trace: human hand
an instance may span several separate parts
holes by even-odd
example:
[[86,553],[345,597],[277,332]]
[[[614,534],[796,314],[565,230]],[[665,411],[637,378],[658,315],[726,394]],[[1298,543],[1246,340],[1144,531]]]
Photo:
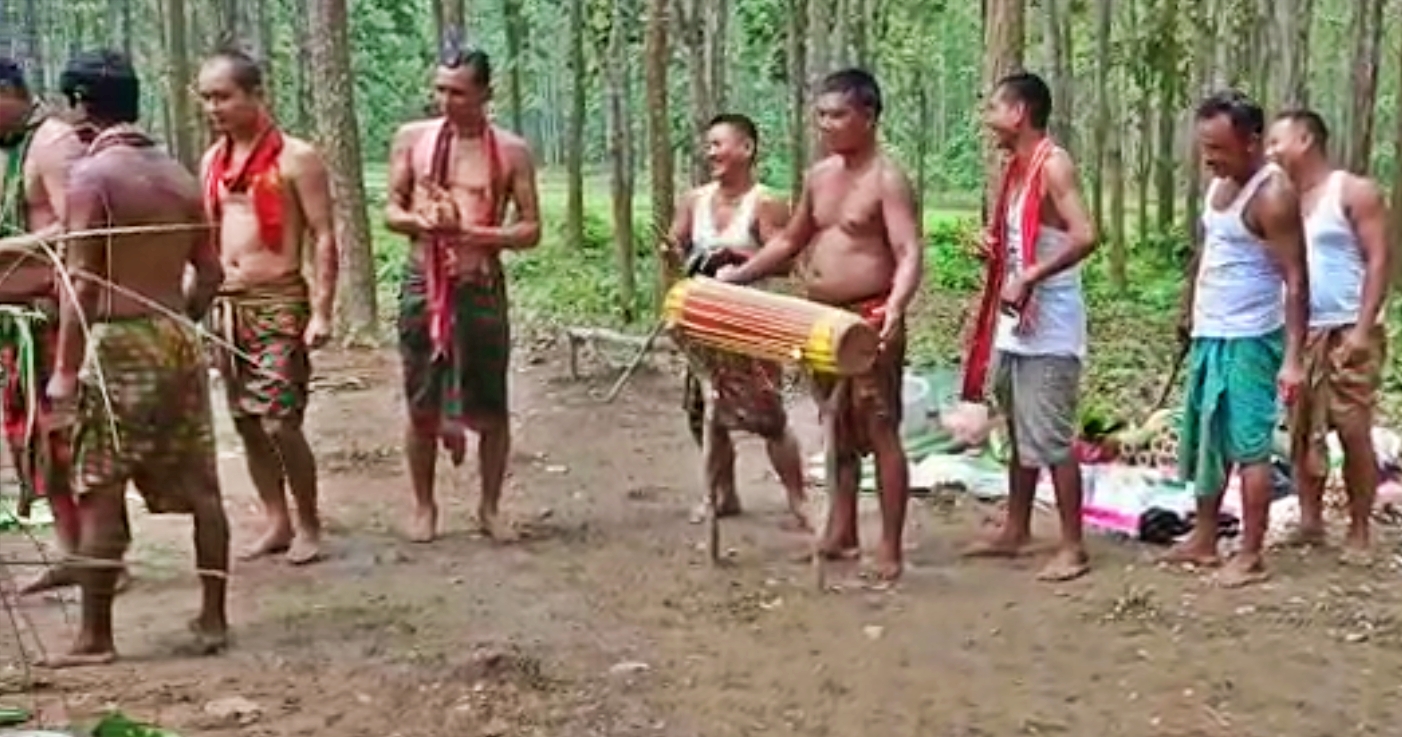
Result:
[[723,265],[716,271],[715,278],[720,281],[732,284],[742,284],[742,275],[739,267],[734,265]]
[[327,317],[314,314],[309,321],[304,333],[304,341],[308,348],[313,350],[321,348],[329,342],[332,336],[331,322]]
[[1283,363],[1278,374],[1277,383],[1279,396],[1282,402],[1288,406],[1293,405],[1299,396],[1300,390],[1304,382],[1304,368],[1297,357],[1287,357]]
[[887,304],[882,311],[882,322],[880,330],[880,339],[883,346],[895,338],[903,323],[904,310],[894,305]]
[[997,242],[990,230],[984,228],[975,244],[975,256],[981,260],[987,260],[992,258]]
[[1030,287],[1025,278],[1019,274],[1010,274],[1003,286],[1000,297],[1003,304],[1007,307],[1020,311],[1025,305],[1030,293]]
[[1371,349],[1371,341],[1367,330],[1356,326],[1345,334],[1344,338],[1332,353],[1332,358],[1337,366],[1351,366],[1356,365],[1367,359]]

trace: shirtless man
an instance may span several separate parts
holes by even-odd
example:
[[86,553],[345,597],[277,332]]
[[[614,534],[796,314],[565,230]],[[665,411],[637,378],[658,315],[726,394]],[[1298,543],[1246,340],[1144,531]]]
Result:
[[[233,422],[245,448],[249,471],[266,516],[266,531],[240,558],[250,559],[281,552],[291,564],[306,564],[320,557],[321,526],[318,514],[318,483],[315,459],[302,429],[311,372],[309,353],[330,339],[338,260],[327,169],[319,152],[310,143],[281,133],[266,109],[261,68],[256,61],[240,51],[222,51],[205,62],[197,83],[213,128],[222,136],[203,157],[201,168],[207,210],[217,227],[225,282],[215,309],[217,326],[231,349],[219,352]],[[314,250],[314,286],[310,291],[301,270],[303,249],[309,236]],[[296,503],[296,522],[294,526],[284,485]]]
[[[60,88],[76,114],[97,129],[97,135],[70,173],[64,229],[70,233],[105,228],[188,225],[187,231],[69,239],[65,265],[75,282],[74,298],[61,301],[57,359],[47,392],[53,407],[53,426],[72,432],[73,480],[80,518],[79,565],[73,568],[82,593],[80,634],[72,651],[48,662],[55,667],[109,662],[116,657],[112,628],[113,587],[130,539],[125,502],[127,483],[136,485],[151,512],[193,515],[197,570],[203,589],[202,610],[190,625],[201,653],[218,651],[226,640],[225,598],[228,556],[228,523],[221,502],[208,391],[208,371],[197,330],[185,315],[198,320],[208,309],[223,274],[206,225],[197,181],[135,125],[139,117],[140,86],[128,58],[109,50],[74,56],[60,77]],[[183,290],[187,265],[193,267],[192,293]]]
[[[44,389],[51,372],[58,322],[51,260],[19,255],[0,258],[0,302],[29,306],[47,317],[43,323],[33,324],[34,352],[31,366],[22,365],[18,342],[0,342],[0,363],[4,372],[4,385],[0,395],[4,418],[4,439],[10,449],[23,489],[24,508],[32,496],[48,497],[55,513],[57,538],[62,551],[71,553],[77,541],[77,511],[67,483],[67,451],[56,436],[41,432]],[[19,63],[0,56],[0,154],[4,155],[4,168],[0,180],[0,239],[25,234],[48,238],[61,232],[69,170],[84,149],[72,126],[45,112],[31,95]],[[24,588],[28,594],[58,584],[47,574]]]
[[1381,320],[1390,271],[1386,226],[1389,215],[1379,186],[1371,180],[1334,167],[1327,158],[1328,130],[1322,118],[1311,110],[1298,110],[1281,114],[1270,128],[1266,153],[1283,167],[1299,192],[1311,289],[1309,330],[1304,349],[1305,383],[1291,421],[1293,458],[1302,518],[1295,543],[1313,544],[1324,543],[1323,494],[1328,467],[1327,430],[1335,430],[1344,454],[1343,474],[1348,500],[1350,524],[1344,543],[1343,561],[1362,564],[1370,561],[1370,519],[1377,481],[1377,464],[1372,438],[1373,419],[1386,351],[1386,332]]
[[[703,449],[706,477],[717,502],[717,516],[738,515],[741,510],[734,477],[735,451],[730,432],[738,429],[764,437],[768,456],[787,493],[790,510],[801,529],[807,529],[802,461],[798,442],[789,426],[781,392],[782,368],[778,365],[706,350],[697,357],[710,364],[710,383],[716,393],[710,426],[705,425],[705,402],[701,380],[689,370],[686,375],[685,406],[692,433]],[[757,127],[747,116],[724,113],[714,118],[708,128],[706,148],[712,167],[713,181],[686,194],[678,208],[669,238],[674,257],[680,261],[715,253],[715,264],[733,254],[748,256],[779,233],[788,219],[788,205],[755,181],[754,166],[758,143]]]
[[1090,569],[1082,537],[1082,484],[1080,464],[1072,451],[1077,434],[1080,377],[1086,353],[1086,312],[1078,265],[1095,250],[1095,233],[1080,196],[1074,165],[1068,153],[1049,138],[1046,129],[1052,106],[1051,91],[1038,75],[1023,72],[1002,79],[990,99],[984,118],[1001,148],[1011,155],[1005,170],[987,244],[990,257],[999,268],[987,288],[1000,290],[997,299],[983,303],[993,314],[979,323],[997,330],[992,346],[998,353],[994,393],[1009,418],[1013,441],[1009,473],[1008,516],[1002,528],[988,541],[975,544],[965,552],[972,556],[1017,556],[1031,539],[1031,520],[1037,482],[1043,468],[1050,468],[1061,522],[1061,541],[1058,552],[1036,576],[1043,581],[1067,581],[1084,575]]
[[900,442],[901,394],[906,342],[904,317],[921,281],[923,260],[921,226],[908,176],[880,150],[877,133],[882,106],[881,90],[872,74],[856,68],[831,73],[823,81],[816,101],[818,126],[827,155],[807,172],[799,203],[786,227],[743,265],[720,271],[719,279],[746,285],[776,272],[807,250],[803,279],[808,299],[858,312],[881,331],[882,350],[871,372],[834,383],[819,382],[819,402],[826,405],[835,394],[841,405],[830,408],[828,420],[836,424],[837,447],[827,449],[836,456],[839,474],[820,554],[838,559],[859,555],[857,504],[861,455],[875,454],[882,520],[882,537],[874,574],[885,582],[899,578],[903,568],[902,536],[909,495],[907,459]]
[[[511,341],[501,252],[533,248],[539,241],[540,229],[535,167],[525,140],[492,124],[486,113],[491,94],[491,63],[484,51],[452,49],[441,59],[434,76],[435,99],[444,117],[407,124],[396,133],[391,154],[387,227],[411,238],[413,245],[400,293],[399,334],[409,418],[406,436],[406,455],[416,506],[408,536],[414,541],[429,542],[436,536],[438,517],[433,485],[438,442],[442,442],[456,466],[464,459],[467,430],[478,433],[481,492],[477,519],[482,533],[499,541],[510,541],[516,534],[498,513],[510,448],[507,378]],[[508,203],[515,209],[514,220],[505,220]]]
[[1184,319],[1191,341],[1180,444],[1180,474],[1194,484],[1197,500],[1195,527],[1187,540],[1167,553],[1166,562],[1211,566],[1219,564],[1217,545],[1220,506],[1231,469],[1240,474],[1243,532],[1240,550],[1217,576],[1219,585],[1238,588],[1266,578],[1263,548],[1272,493],[1272,456],[1278,401],[1296,402],[1304,374],[1302,362],[1309,311],[1308,279],[1299,199],[1288,178],[1266,160],[1263,148],[1264,116],[1261,107],[1238,91],[1223,91],[1206,98],[1196,109],[1197,135],[1204,165],[1215,175],[1206,192],[1201,224],[1201,241],[1186,294]]

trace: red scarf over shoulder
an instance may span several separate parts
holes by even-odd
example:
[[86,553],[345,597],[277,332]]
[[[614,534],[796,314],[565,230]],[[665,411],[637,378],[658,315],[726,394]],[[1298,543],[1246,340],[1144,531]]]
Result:
[[[1010,268],[1007,239],[1007,217],[1017,185],[1023,184],[1020,236],[1020,270],[1025,271],[1036,263],[1036,245],[1040,229],[1044,165],[1056,146],[1050,138],[1042,138],[1027,160],[1013,156],[1006,166],[990,224],[991,250],[987,261],[985,285],[965,364],[961,399],[975,403],[983,400],[999,319],[1005,308],[1001,295]],[[1025,304],[1018,308],[1016,331],[1024,333],[1032,328],[1033,305],[1030,295]]]
[[[453,325],[452,301],[454,278],[448,269],[448,251],[457,246],[452,235],[433,235],[427,243],[427,286],[429,305],[429,332],[435,358],[447,356],[450,350]],[[486,158],[488,181],[488,200],[467,223],[480,226],[497,226],[502,216],[504,197],[501,173],[502,165],[493,126],[488,123],[482,135],[482,147]],[[429,174],[430,181],[445,193],[450,187],[453,142],[457,135],[445,119],[436,134]]]
[[222,215],[222,192],[249,194],[258,227],[260,240],[270,251],[279,252],[283,249],[284,223],[282,184],[278,164],[284,145],[284,137],[271,120],[263,118],[262,128],[242,166],[236,169],[232,167],[233,143],[227,134],[220,139],[210,160],[205,183],[205,198],[217,231]]

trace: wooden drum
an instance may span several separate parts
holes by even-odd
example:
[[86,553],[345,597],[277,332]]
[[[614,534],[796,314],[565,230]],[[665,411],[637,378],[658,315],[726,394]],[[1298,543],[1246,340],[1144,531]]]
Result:
[[815,373],[835,375],[855,375],[867,372],[875,362],[880,347],[877,329],[852,312],[802,299],[729,284],[705,277],[693,277],[679,282],[671,288],[664,303],[663,319],[679,341],[758,359],[801,365]]

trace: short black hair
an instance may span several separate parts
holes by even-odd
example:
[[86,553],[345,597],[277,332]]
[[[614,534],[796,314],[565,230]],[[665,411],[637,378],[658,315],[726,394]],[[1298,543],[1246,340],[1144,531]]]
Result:
[[819,90],[819,94],[841,93],[846,95],[859,107],[870,113],[874,119],[879,119],[883,109],[882,93],[876,78],[867,70],[855,66],[830,73],[823,80]]
[[492,64],[489,56],[484,50],[465,44],[461,39],[461,32],[456,29],[450,29],[445,35],[438,59],[438,66],[450,69],[466,68],[471,71],[475,82],[484,87],[490,86],[492,77]]
[[1246,94],[1234,89],[1227,89],[1213,93],[1200,102],[1196,110],[1197,121],[1205,121],[1221,116],[1226,116],[1232,127],[1241,136],[1259,136],[1263,134],[1265,125],[1265,116],[1262,107]]
[[108,124],[136,123],[140,116],[140,90],[138,78],[129,58],[116,50],[104,49],[76,54],[68,63],[59,80],[60,91],[72,106],[84,105],[88,116],[95,121]]
[[1312,109],[1306,108],[1297,108],[1283,111],[1277,115],[1277,120],[1286,120],[1303,127],[1317,147],[1321,149],[1327,149],[1329,140],[1329,130],[1322,116]]
[[708,122],[707,129],[722,125],[732,127],[753,143],[757,149],[759,142],[759,135],[757,127],[753,120],[745,115],[737,113],[722,113],[715,116]]
[[29,96],[29,90],[23,68],[20,63],[13,59],[5,56],[0,56],[0,92],[6,92],[17,93],[22,96]]
[[1003,94],[1026,106],[1030,123],[1034,129],[1041,131],[1046,130],[1053,108],[1052,94],[1048,85],[1038,74],[1023,71],[1009,74],[1000,79],[994,90],[999,94]]
[[261,92],[264,88],[264,79],[263,70],[259,62],[254,56],[242,49],[232,46],[226,46],[215,51],[206,62],[218,60],[226,62],[230,68],[232,78],[236,86],[246,92]]

